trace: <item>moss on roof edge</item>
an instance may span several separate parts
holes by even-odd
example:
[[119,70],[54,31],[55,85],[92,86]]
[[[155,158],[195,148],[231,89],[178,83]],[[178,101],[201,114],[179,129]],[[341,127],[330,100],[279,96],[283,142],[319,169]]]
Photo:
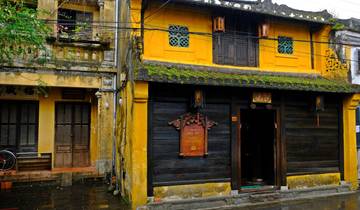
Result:
[[352,85],[345,82],[331,80],[321,77],[302,77],[279,75],[253,74],[224,73],[224,72],[205,70],[195,70],[190,68],[150,64],[143,64],[136,72],[136,76],[137,80],[160,82],[168,83],[185,84],[210,85],[223,86],[249,87],[253,87],[273,89],[294,90],[306,91],[323,92],[354,93],[360,92],[360,86],[356,85]]

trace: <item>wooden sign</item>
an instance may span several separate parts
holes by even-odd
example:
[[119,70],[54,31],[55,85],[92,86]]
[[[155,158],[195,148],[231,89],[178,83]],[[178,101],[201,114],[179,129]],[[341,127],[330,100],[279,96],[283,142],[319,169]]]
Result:
[[254,92],[253,95],[252,102],[255,103],[265,103],[269,104],[272,103],[272,94],[267,92]]
[[179,156],[186,157],[197,157],[206,156],[208,153],[208,131],[214,126],[218,124],[213,121],[207,119],[207,117],[199,113],[194,114],[188,113],[173,121],[169,122],[169,126],[170,125],[174,126],[177,130],[180,130],[180,151]]

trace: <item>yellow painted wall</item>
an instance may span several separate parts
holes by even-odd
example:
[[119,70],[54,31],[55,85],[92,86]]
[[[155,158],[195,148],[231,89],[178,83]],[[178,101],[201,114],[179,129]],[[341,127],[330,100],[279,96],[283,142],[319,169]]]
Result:
[[[190,44],[188,48],[173,47],[169,45],[168,31],[150,30],[145,29],[144,35],[144,50],[143,59],[148,60],[210,66],[217,67],[258,70],[278,72],[303,73],[320,73],[324,65],[326,55],[325,50],[329,47],[325,44],[314,44],[314,53],[318,56],[314,56],[315,70],[311,69],[311,50],[309,42],[304,42],[294,41],[294,55],[288,55],[277,53],[277,41],[273,40],[259,39],[259,66],[255,68],[251,67],[245,67],[218,65],[213,63],[213,47],[211,33],[212,35],[212,13],[205,8],[199,9],[177,5],[170,5],[164,10],[157,11],[155,14],[145,19],[145,28],[158,28],[168,30],[169,25],[173,24],[187,26],[190,32],[197,32],[206,33],[207,35],[190,34]],[[310,31],[309,26],[304,23],[289,21],[284,21],[277,19],[269,19],[270,29],[269,38],[276,38],[279,36],[288,36],[293,38],[293,40],[303,40],[310,41]],[[329,35],[328,30],[321,30],[313,34],[313,41],[328,41]],[[145,13],[145,18],[155,12],[159,5],[154,3],[149,5]]]
[[142,205],[147,202],[147,140],[148,132],[147,134],[148,98],[148,83],[142,82],[137,82],[135,85],[134,99],[133,110],[133,115],[132,124],[133,128],[131,134],[130,150],[131,158],[131,168],[130,170],[132,175],[131,178],[131,198],[133,207],[137,206]]
[[357,171],[358,163],[357,157],[356,130],[356,109],[359,104],[360,100],[360,94],[354,94],[356,95],[349,96],[344,100],[343,107],[343,129],[344,141],[343,145],[344,149],[344,177],[345,181],[351,183],[353,189],[358,189],[358,169]]
[[[190,34],[189,48],[172,47],[169,44],[168,32],[164,31],[145,30],[144,41],[144,59],[165,61],[179,63],[203,64],[208,65],[212,64],[212,40],[211,36],[198,35]],[[162,10],[154,15],[145,20],[145,28],[159,28],[167,30],[170,24],[187,26],[190,32],[212,33],[212,27],[211,14],[205,10],[195,10],[188,7],[183,7],[176,5],[178,6],[169,6],[166,10]],[[158,5],[150,4],[150,8],[145,13],[145,17],[154,12]]]
[[[278,42],[273,40],[261,39],[259,41],[259,59],[260,63],[259,67],[262,69],[272,71],[283,71],[295,73],[314,73],[314,70],[311,70],[311,63],[310,44],[306,42],[302,42],[294,41],[293,44],[294,49],[294,53],[291,55],[282,54],[278,53]],[[309,27],[304,24],[287,21],[273,20],[269,21],[270,29],[269,38],[276,38],[280,36],[292,37],[295,40],[310,40],[310,36]]]
[[297,189],[313,187],[329,185],[339,185],[341,180],[340,177],[340,173],[328,173],[326,174],[314,174],[308,175],[292,176],[288,176],[287,179],[287,185],[289,189]]
[[54,152],[55,150],[55,108],[56,102],[87,102],[91,104],[90,145],[90,160],[91,166],[96,167],[99,173],[103,173],[111,169],[111,164],[110,162],[111,158],[113,129],[113,100],[112,93],[102,93],[102,97],[98,99],[92,94],[87,94],[84,100],[70,100],[62,99],[61,92],[61,88],[51,87],[46,98],[42,95],[25,96],[20,94],[13,96],[14,95],[9,96],[5,95],[0,96],[0,100],[30,100],[39,102],[38,142],[38,153],[52,153],[53,161],[53,165],[55,156]]
[[122,190],[124,195],[129,199],[132,209],[134,209],[147,203],[147,198],[147,124],[148,102],[148,83],[144,82],[135,82],[137,83],[128,82],[127,85],[122,94],[124,102],[122,106],[123,120],[120,124],[122,129],[121,136],[124,135],[125,138],[121,138],[119,155],[124,158],[123,168],[121,170],[123,175],[125,175],[122,180]]
[[91,108],[91,123],[90,127],[91,131],[90,136],[90,161],[92,166],[95,166],[96,161],[99,155],[97,150],[99,150],[96,132],[97,128],[97,118],[96,116],[98,112],[97,109],[97,104],[91,96],[87,96],[85,100],[63,100],[61,97],[61,89],[57,88],[52,88],[49,94],[46,98],[42,96],[39,97],[39,117],[38,140],[38,153],[53,153],[53,162],[54,164],[55,152],[54,154],[55,146],[55,106],[56,102],[66,101],[71,102],[88,102],[92,103]]
[[49,71],[48,73],[40,73],[18,72],[0,72],[0,85],[18,85],[33,86],[37,86],[41,83],[45,84],[50,87],[62,87],[85,88],[98,88],[102,87],[102,79],[101,77],[81,75],[74,76],[57,74],[53,72]]
[[204,184],[182,185],[172,186],[154,187],[154,196],[155,202],[161,201],[181,199],[203,198],[208,197],[221,196],[225,196],[230,195],[231,189],[231,183],[206,183]]

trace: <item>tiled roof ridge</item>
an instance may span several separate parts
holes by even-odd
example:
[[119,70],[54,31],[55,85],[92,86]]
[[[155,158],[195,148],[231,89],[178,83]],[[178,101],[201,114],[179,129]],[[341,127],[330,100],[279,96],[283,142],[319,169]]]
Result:
[[204,4],[223,7],[241,10],[246,11],[259,13],[281,17],[308,21],[312,22],[327,23],[331,22],[327,21],[333,17],[327,10],[317,11],[308,11],[297,9],[292,8],[284,4],[273,3],[272,0],[258,0],[258,2],[254,2],[252,1],[248,3],[243,1],[227,0],[182,0],[181,2],[195,3],[200,4]]

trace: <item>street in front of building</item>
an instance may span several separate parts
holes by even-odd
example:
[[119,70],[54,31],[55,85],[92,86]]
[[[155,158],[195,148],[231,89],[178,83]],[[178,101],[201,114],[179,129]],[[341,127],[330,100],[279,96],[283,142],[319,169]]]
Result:
[[[88,183],[84,184],[78,184],[68,187],[63,188],[54,186],[36,186],[16,187],[9,191],[4,191],[0,192],[0,196],[1,200],[0,205],[0,210],[11,209],[27,210],[36,209],[64,209],[68,210],[103,209],[110,209],[127,210],[130,208],[120,198],[119,196],[115,196],[111,193],[107,192],[107,185],[100,183]],[[226,208],[232,210],[304,210],[355,210],[360,208],[360,192],[344,195],[327,197],[280,203],[257,204],[252,206],[233,208]]]
[[121,200],[120,196],[115,196],[107,191],[107,185],[100,183],[88,183],[84,184],[77,184],[69,187],[43,186],[37,186],[39,185],[31,186],[27,185],[27,186],[16,187],[9,191],[0,191],[0,210],[11,209],[27,210],[36,209],[57,209],[75,210],[98,209],[109,209],[126,210],[128,209],[124,201]]

